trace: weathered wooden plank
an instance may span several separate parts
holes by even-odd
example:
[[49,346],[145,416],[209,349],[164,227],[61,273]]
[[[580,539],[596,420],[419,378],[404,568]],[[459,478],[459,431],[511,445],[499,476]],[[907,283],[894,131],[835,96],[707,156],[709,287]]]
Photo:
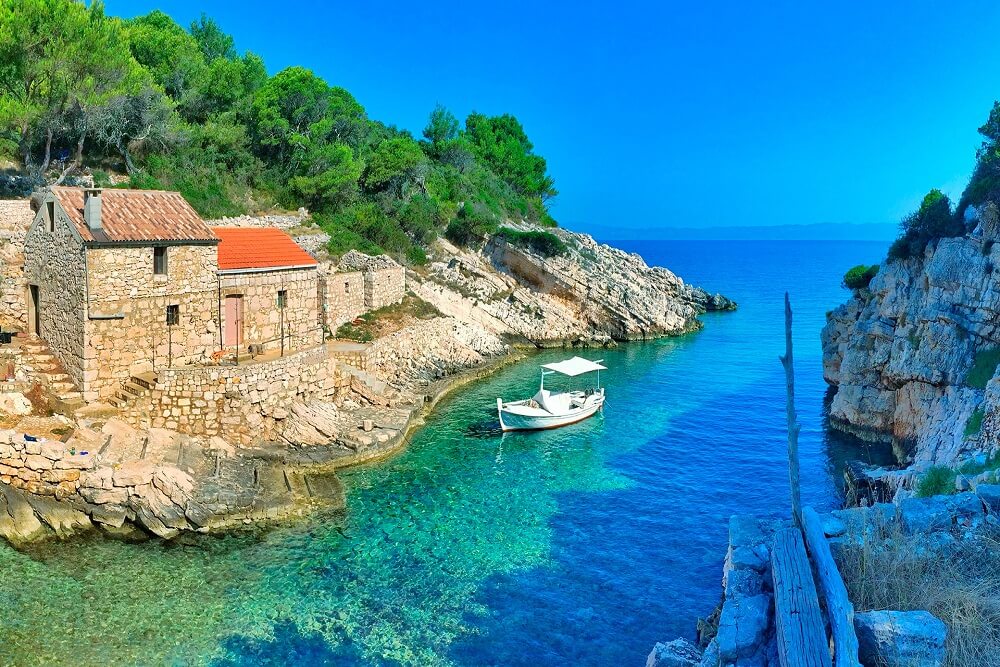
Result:
[[792,516],[797,525],[801,526],[801,510],[798,445],[798,437],[800,430],[794,403],[794,378],[792,332],[792,313],[789,296],[786,291],[785,296],[785,336],[786,350],[784,355],[778,357],[784,369],[786,378],[786,404],[787,438],[790,489],[792,510]]
[[776,533],[772,555],[772,572],[774,581],[775,615],[778,654],[782,667],[831,667],[831,660],[823,624],[819,602],[809,561],[800,531],[796,528],[787,528]]
[[834,663],[836,667],[861,667],[858,659],[859,645],[854,624],[854,609],[848,597],[846,587],[832,555],[829,543],[824,533],[820,517],[812,507],[804,507],[802,513],[804,534],[809,553],[814,564],[819,586],[823,594],[834,643]]

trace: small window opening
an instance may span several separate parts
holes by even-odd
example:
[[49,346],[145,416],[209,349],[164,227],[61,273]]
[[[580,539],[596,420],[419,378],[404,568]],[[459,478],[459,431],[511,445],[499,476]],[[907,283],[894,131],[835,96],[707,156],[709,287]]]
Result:
[[50,233],[54,232],[55,226],[55,210],[53,201],[46,202],[47,224],[47,228]]
[[175,326],[179,324],[179,305],[168,305],[166,308],[166,322],[167,326]]
[[287,297],[287,290],[279,290],[277,294],[277,308],[282,309],[286,307]]
[[154,275],[167,275],[167,247],[154,247]]
[[345,281],[345,285],[344,289],[345,293],[350,293],[350,285],[349,281]]

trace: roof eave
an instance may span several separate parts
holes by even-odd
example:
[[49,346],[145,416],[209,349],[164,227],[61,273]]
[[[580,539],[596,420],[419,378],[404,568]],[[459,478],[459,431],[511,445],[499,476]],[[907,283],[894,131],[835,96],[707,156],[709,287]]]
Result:
[[272,271],[287,270],[318,269],[318,263],[311,264],[289,265],[284,265],[264,267],[247,267],[241,268],[219,269],[218,272],[221,275],[268,272]]
[[84,240],[84,245],[88,248],[119,247],[158,247],[191,245],[206,246],[210,246],[219,245],[220,239],[182,239],[166,240],[162,239],[154,240],[149,240],[108,240],[104,241],[90,240]]

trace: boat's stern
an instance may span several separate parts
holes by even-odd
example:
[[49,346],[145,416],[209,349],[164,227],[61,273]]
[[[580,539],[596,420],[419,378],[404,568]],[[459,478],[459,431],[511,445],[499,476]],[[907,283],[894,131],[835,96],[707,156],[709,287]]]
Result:
[[498,417],[499,419],[501,430],[505,431],[508,429],[504,423],[503,414],[503,403],[502,398],[497,397],[497,403]]

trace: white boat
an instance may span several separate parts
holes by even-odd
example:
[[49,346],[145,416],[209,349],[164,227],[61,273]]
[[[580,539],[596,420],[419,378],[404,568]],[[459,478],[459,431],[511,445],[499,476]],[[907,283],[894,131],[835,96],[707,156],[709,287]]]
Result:
[[[575,357],[564,361],[542,365],[540,387],[538,391],[532,398],[518,401],[504,402],[502,398],[497,398],[497,407],[502,431],[535,430],[556,428],[577,422],[593,415],[603,407],[606,392],[600,386],[600,370],[606,370],[606,366],[600,365],[603,360],[593,361],[579,357]],[[557,393],[552,393],[544,387],[545,376],[554,373],[558,373],[572,377],[597,371],[597,382],[595,388]]]

